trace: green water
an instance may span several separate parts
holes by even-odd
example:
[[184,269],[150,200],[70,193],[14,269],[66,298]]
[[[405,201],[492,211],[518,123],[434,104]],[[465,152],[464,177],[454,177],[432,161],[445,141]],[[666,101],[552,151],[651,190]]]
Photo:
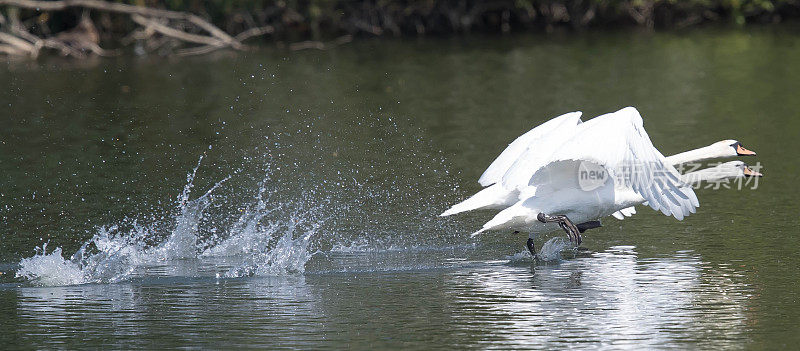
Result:
[[[673,33],[589,33],[399,41],[362,40],[328,51],[287,52],[275,49],[191,59],[113,59],[77,64],[49,58],[37,63],[13,62],[0,68],[0,120],[0,339],[4,345],[35,349],[70,348],[266,347],[319,348],[704,348],[788,348],[800,341],[798,229],[798,157],[800,129],[800,35],[795,25],[728,30],[712,28]],[[697,189],[701,208],[681,222],[640,206],[637,215],[623,221],[604,217],[604,227],[588,232],[582,245],[588,252],[537,265],[526,256],[523,234],[499,233],[469,238],[493,213],[479,212],[441,219],[438,213],[480,189],[476,179],[509,141],[543,121],[568,111],[583,110],[584,119],[632,104],[640,110],[653,143],[666,155],[734,138],[759,154],[743,161],[764,165],[757,189]],[[93,255],[100,264],[69,279],[70,265],[51,252],[59,246],[66,260],[91,238],[116,238],[114,255]],[[16,277],[21,259],[34,256],[43,243],[55,263],[38,271],[52,279],[33,281]],[[176,199],[191,184],[190,201],[181,205]],[[539,237],[538,246],[563,233]],[[203,155],[193,181],[186,179]],[[200,197],[216,183],[228,178],[207,196]],[[253,218],[254,227],[236,226]]]

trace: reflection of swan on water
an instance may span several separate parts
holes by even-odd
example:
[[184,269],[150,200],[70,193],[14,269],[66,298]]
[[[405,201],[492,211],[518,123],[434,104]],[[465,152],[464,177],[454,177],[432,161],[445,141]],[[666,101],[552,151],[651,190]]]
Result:
[[[483,270],[457,271],[449,274],[444,294],[456,307],[451,318],[458,322],[455,330],[466,335],[490,335],[498,338],[491,342],[504,348],[557,348],[561,345],[618,345],[628,343],[637,348],[658,348],[678,342],[734,345],[747,323],[746,309],[750,287],[740,282],[744,276],[733,268],[705,262],[694,252],[678,252],[670,257],[642,258],[635,248],[630,246],[617,246],[578,260],[565,261],[557,265],[487,267]],[[700,309],[696,306],[714,306]]]

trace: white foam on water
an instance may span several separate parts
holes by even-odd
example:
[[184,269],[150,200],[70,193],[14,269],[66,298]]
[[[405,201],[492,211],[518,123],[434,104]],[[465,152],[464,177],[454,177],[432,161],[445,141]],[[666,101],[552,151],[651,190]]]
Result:
[[259,275],[279,275],[289,273],[304,273],[305,265],[315,253],[310,250],[312,237],[319,232],[319,222],[313,219],[318,212],[316,208],[295,211],[286,215],[270,216],[277,212],[269,206],[265,198],[266,190],[262,183],[255,206],[246,209],[231,228],[228,237],[207,248],[201,253],[200,257],[237,257],[242,259],[225,273],[217,276],[226,277],[237,277]]
[[61,248],[57,248],[47,255],[46,250],[46,243],[41,247],[36,249],[37,254],[32,257],[22,259],[20,263],[21,268],[16,272],[16,276],[35,282],[35,285],[50,286],[74,285],[88,283],[84,273],[78,265],[70,261],[63,258]]

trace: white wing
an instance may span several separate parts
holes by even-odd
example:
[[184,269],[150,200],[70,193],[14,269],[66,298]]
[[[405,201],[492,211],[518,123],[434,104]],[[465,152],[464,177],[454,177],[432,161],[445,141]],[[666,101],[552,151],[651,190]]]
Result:
[[537,147],[542,141],[542,139],[549,138],[551,131],[564,125],[581,123],[579,119],[583,112],[578,111],[565,114],[554,118],[532,129],[519,137],[509,144],[507,148],[492,162],[479,179],[479,183],[484,187],[501,181],[503,176],[517,159],[531,147]]
[[535,140],[536,145],[532,145],[521,154],[508,169],[508,171],[502,176],[501,183],[503,187],[509,190],[518,190],[523,191],[529,184],[530,179],[536,171],[548,163],[553,153],[561,147],[563,143],[570,139],[577,129],[577,126],[581,125],[580,114],[577,114],[566,120],[555,128],[551,128],[547,133],[547,135]]
[[[602,166],[608,170],[613,180],[618,181],[621,186],[628,187],[648,201],[648,205],[655,210],[659,210],[666,215],[671,215],[679,219],[694,212],[697,205],[697,199],[692,189],[683,183],[678,172],[653,145],[643,126],[643,121],[638,111],[632,107],[627,107],[619,111],[594,118],[580,125],[574,135],[551,156],[548,166],[559,161],[577,160],[591,162]],[[534,186],[538,184],[528,184]]]

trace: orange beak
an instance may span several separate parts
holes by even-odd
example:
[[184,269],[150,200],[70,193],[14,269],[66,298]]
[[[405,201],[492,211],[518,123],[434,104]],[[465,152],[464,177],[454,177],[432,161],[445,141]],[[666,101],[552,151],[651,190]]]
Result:
[[749,150],[745,148],[740,144],[735,146],[737,147],[736,150],[738,155],[741,156],[754,156],[757,154],[753,151]]
[[752,177],[762,177],[763,175],[762,173],[754,171],[747,166],[746,165],[743,171],[743,174],[744,172],[745,176]]

